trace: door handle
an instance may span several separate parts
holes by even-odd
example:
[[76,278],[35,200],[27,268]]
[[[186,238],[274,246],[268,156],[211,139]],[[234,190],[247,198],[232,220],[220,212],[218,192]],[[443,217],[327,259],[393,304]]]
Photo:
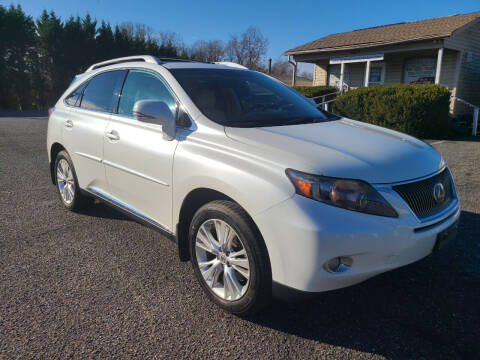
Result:
[[119,134],[114,130],[108,132],[104,135],[109,139],[114,141],[118,141],[120,138]]
[[67,127],[68,128],[72,128],[73,126],[73,122],[70,120],[65,120],[64,124],[66,128]]

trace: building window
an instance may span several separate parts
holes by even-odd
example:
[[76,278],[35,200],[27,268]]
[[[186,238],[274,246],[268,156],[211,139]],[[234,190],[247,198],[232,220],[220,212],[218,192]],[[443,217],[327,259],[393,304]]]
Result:
[[436,59],[432,57],[427,57],[425,58],[417,58],[407,59],[405,62],[404,83],[435,83]]
[[384,83],[385,73],[385,64],[383,63],[374,63],[372,62],[370,66],[369,85],[382,84]]
[[[334,65],[329,65],[329,70],[328,85],[340,88],[341,65],[340,64],[336,64]],[[344,86],[349,84],[349,77],[350,73],[349,68],[349,64],[345,64],[344,69]]]

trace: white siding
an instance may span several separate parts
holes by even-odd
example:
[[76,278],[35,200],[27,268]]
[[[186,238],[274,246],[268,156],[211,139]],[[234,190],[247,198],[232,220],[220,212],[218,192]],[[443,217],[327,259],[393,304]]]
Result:
[[[445,40],[445,46],[454,48],[462,51],[461,64],[456,92],[456,96],[465,100],[475,105],[480,105],[480,19],[475,21],[454,32],[450,38]],[[455,112],[458,112],[458,108],[463,106],[457,102],[455,105]],[[471,109],[462,109],[465,111],[471,111]]]

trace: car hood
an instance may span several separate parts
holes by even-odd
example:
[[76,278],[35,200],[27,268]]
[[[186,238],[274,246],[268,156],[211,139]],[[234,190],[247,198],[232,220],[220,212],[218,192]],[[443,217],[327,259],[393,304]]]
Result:
[[360,179],[372,183],[390,183],[408,180],[428,175],[437,171],[444,166],[442,157],[433,147],[413,137],[395,131],[349,119],[341,119],[319,123],[285,126],[254,128],[237,128],[229,127],[225,128],[226,135],[232,139],[248,145],[248,149],[256,155],[289,168],[315,174],[336,177]]

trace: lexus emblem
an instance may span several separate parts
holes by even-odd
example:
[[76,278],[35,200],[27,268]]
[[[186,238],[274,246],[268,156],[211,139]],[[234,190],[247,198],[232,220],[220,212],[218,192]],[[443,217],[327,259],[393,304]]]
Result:
[[438,203],[442,203],[445,199],[446,194],[445,191],[444,185],[441,183],[439,182],[435,184],[433,188],[433,196],[434,200]]

